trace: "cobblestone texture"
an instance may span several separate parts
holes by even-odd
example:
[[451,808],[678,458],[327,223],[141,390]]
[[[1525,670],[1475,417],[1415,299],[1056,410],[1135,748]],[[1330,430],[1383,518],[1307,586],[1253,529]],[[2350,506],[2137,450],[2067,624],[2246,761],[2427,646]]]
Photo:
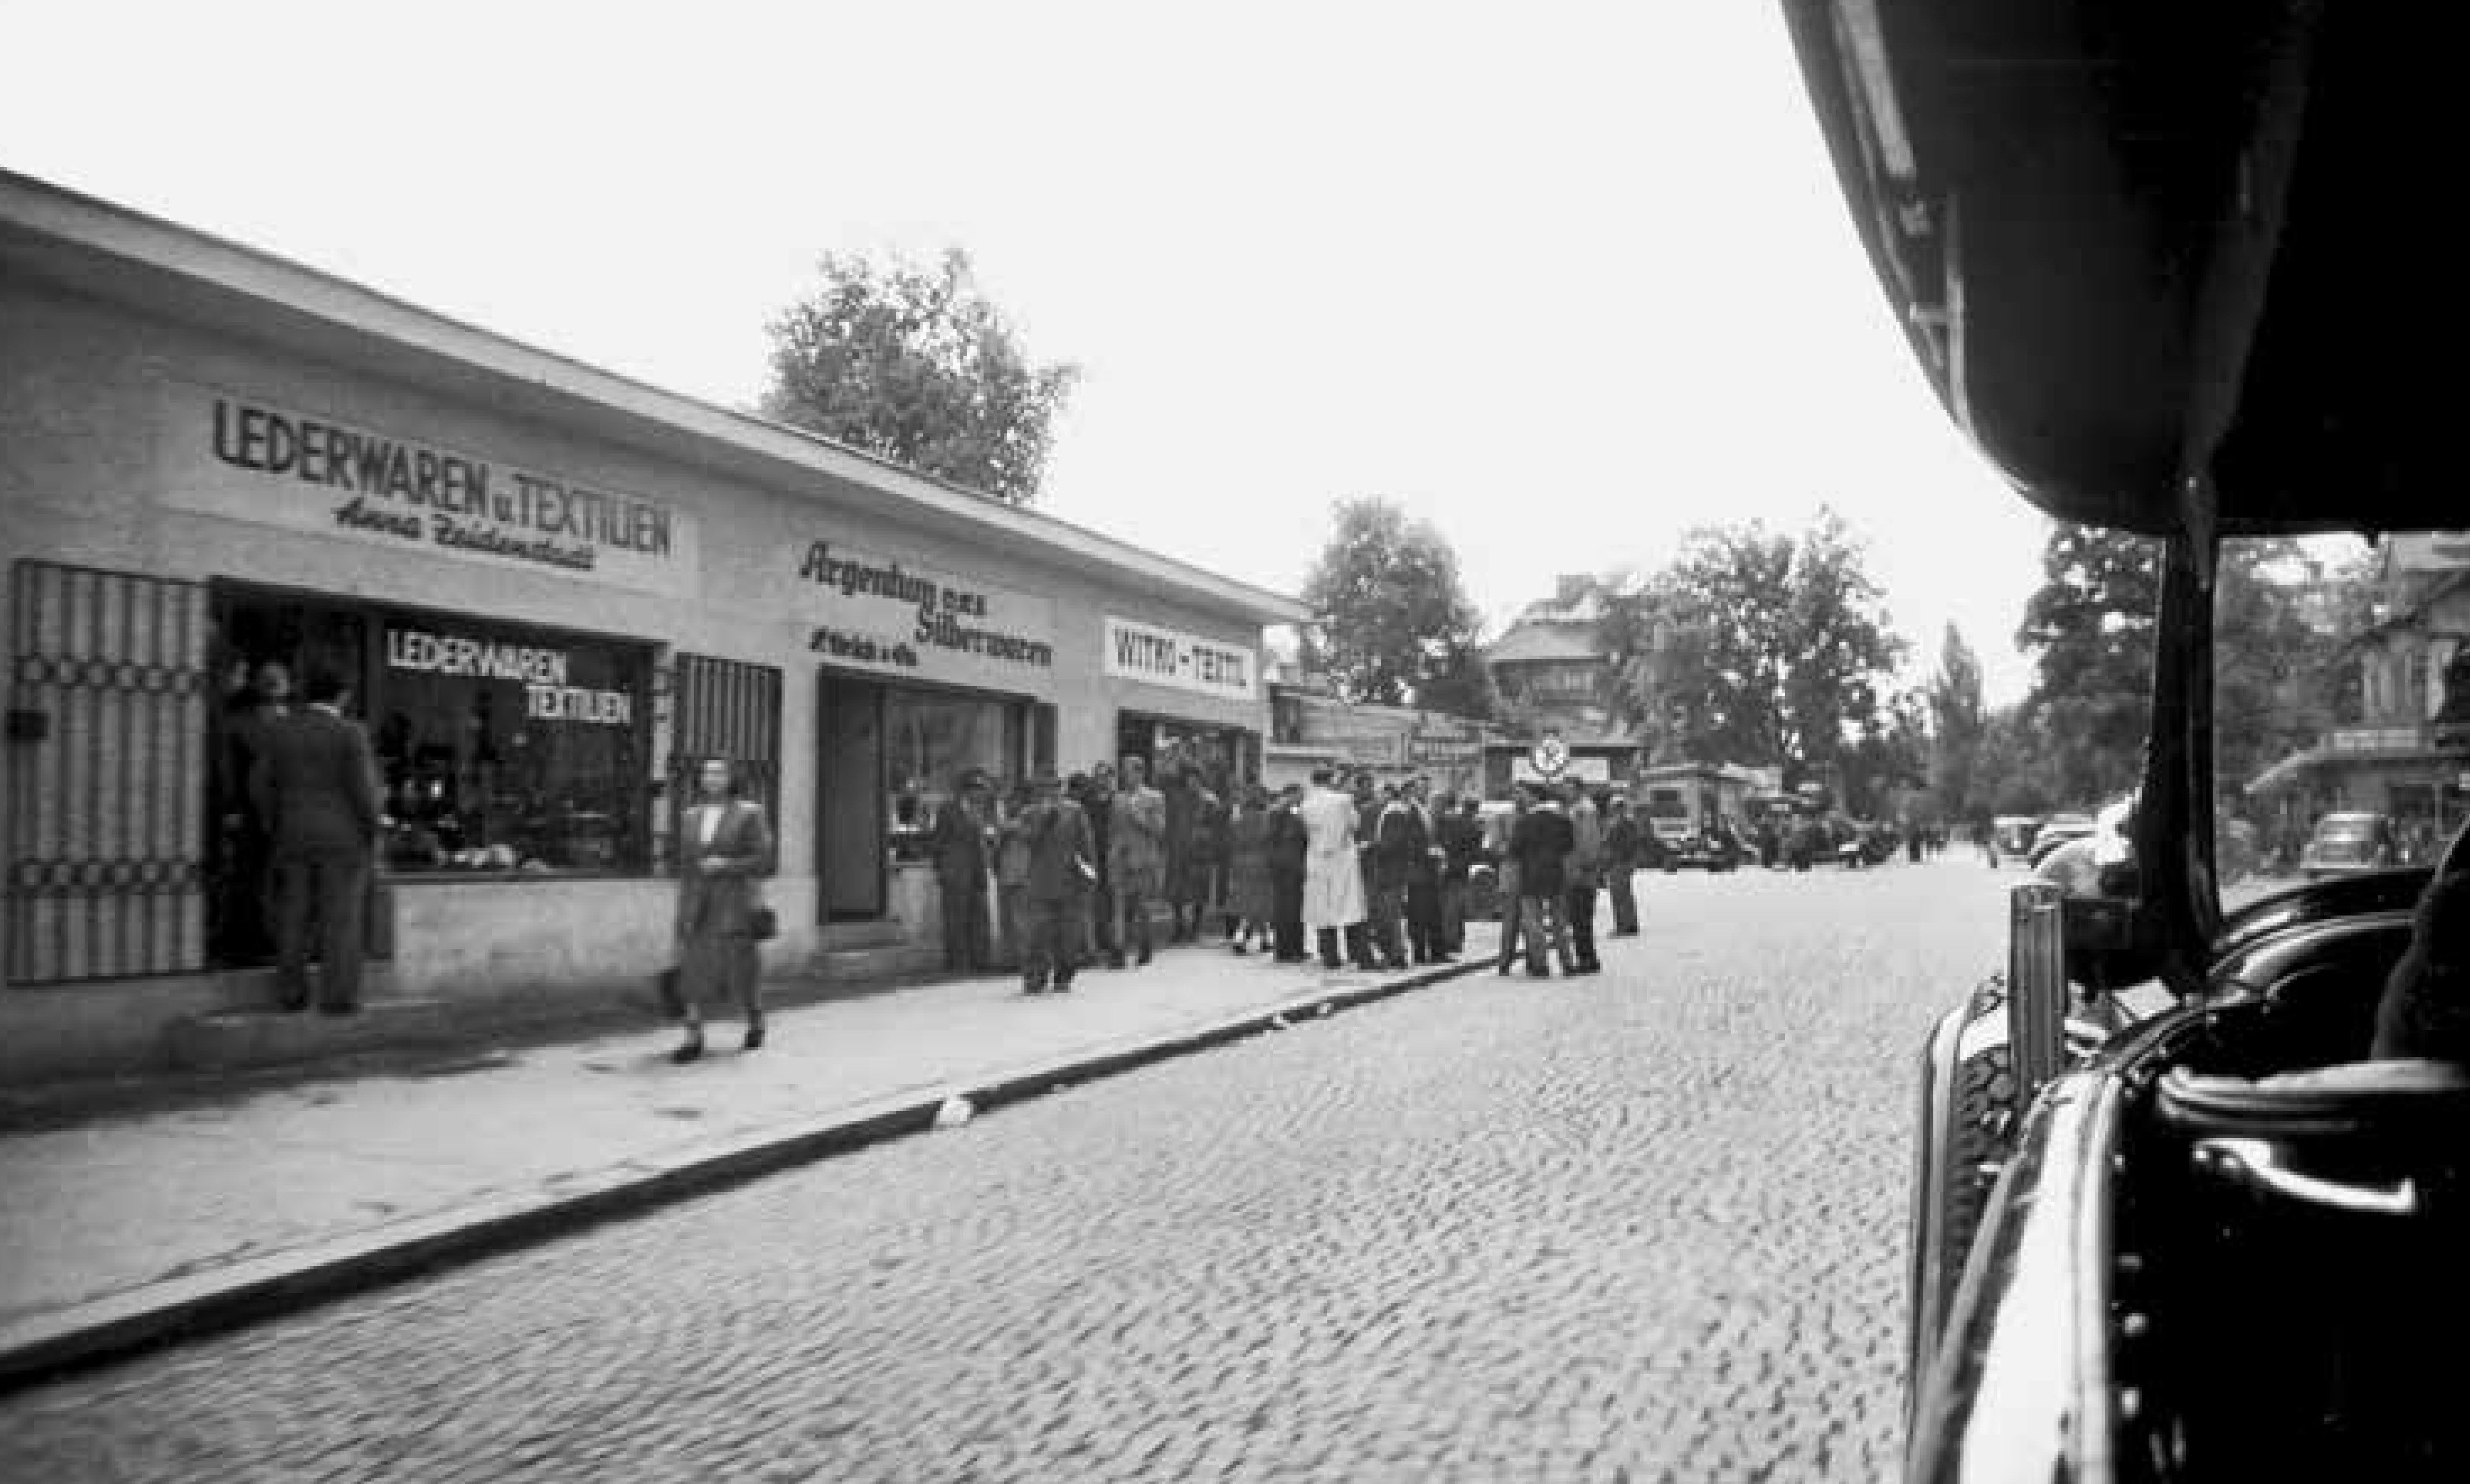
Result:
[[1643,878],[1645,936],[1607,942],[1603,977],[1546,983],[1487,975],[1010,1108],[950,1132],[884,1147],[513,1256],[0,1401],[0,1478],[988,1480],[1874,1480],[1892,1472],[1897,1430],[1912,1059],[1928,1021],[1998,953],[2000,877],[1955,861],[1862,872]]

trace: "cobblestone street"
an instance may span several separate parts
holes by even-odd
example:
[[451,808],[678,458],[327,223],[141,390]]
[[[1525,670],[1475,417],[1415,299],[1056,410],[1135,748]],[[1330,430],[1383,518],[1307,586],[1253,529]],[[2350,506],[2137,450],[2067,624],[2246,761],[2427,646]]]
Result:
[[1904,1224],[1915,1055],[1929,1021],[2000,958],[2003,891],[2022,878],[1958,850],[1940,862],[1847,872],[1642,875],[1643,937],[1604,942],[1605,974],[1586,980],[1480,976],[1004,1109],[950,1132],[900,1141],[568,1239],[0,1401],[0,1479],[83,1479],[1275,1480],[1879,1480],[1891,1472],[1899,1427]]

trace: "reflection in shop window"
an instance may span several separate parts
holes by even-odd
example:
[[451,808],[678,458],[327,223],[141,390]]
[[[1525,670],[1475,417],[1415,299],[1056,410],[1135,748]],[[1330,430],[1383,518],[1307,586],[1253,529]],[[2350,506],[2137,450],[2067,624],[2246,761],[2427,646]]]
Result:
[[641,707],[650,660],[648,648],[509,627],[387,614],[367,709],[384,792],[386,864],[397,871],[639,872],[645,868]]
[[953,693],[894,689],[885,693],[884,709],[887,781],[891,796],[892,845],[897,860],[925,860],[930,854],[926,843],[939,811],[956,791],[958,780],[974,768],[997,782],[1016,776],[1021,734],[1017,707],[1005,702]]

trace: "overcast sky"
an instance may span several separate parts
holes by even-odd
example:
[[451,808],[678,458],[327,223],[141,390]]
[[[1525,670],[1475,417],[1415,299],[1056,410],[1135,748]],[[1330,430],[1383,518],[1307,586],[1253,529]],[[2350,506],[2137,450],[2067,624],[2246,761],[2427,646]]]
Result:
[[1297,589],[1341,497],[1386,495],[1433,522],[1457,547],[1472,596],[1496,623],[1566,571],[1660,566],[1690,526],[1756,518],[1791,529],[1829,501],[1867,538],[1897,625],[1930,661],[1950,620],[1982,655],[1993,702],[2019,696],[2028,675],[2011,641],[2046,528],[1955,433],[1909,359],[1859,252],[1772,0],[1496,6],[1257,3],[1218,9],[1126,4],[490,5],[175,4],[1,0],[0,165],[284,255],[517,337],[691,394],[749,406],[766,377],[766,320],[807,288],[824,250],[964,247],[1037,358],[1079,362],[1085,375],[1059,427],[1042,506],[1055,514],[1285,591]]

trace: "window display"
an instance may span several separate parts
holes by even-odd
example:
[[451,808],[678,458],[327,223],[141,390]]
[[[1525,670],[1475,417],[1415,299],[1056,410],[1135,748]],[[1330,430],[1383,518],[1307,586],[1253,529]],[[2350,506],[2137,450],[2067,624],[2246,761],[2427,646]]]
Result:
[[646,647],[534,631],[389,614],[384,616],[368,711],[387,818],[386,862],[395,870],[639,871],[644,869],[642,713],[650,653]]
[[[289,668],[294,688],[314,670],[335,672],[353,687],[350,711],[367,727],[379,771],[384,823],[380,862],[392,872],[634,873],[647,870],[646,748],[650,645],[235,586],[219,593],[217,620],[235,671],[270,664]],[[236,781],[217,777],[215,806],[223,816],[248,808]]]
[[892,840],[896,859],[923,859],[937,811],[952,796],[959,778],[970,769],[982,770],[996,785],[1017,775],[1022,749],[1021,708],[1015,704],[955,693],[892,688],[884,695],[884,730]]

